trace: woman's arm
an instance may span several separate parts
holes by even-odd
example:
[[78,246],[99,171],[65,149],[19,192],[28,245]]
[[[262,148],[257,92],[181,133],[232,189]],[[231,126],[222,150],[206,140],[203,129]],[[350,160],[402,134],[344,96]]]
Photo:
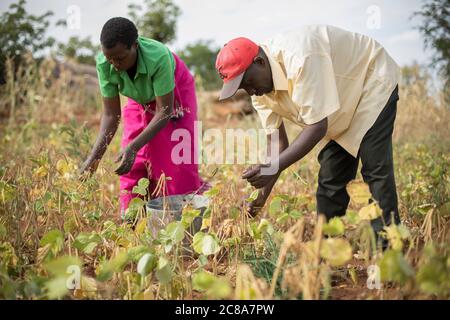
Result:
[[117,130],[120,121],[121,115],[120,100],[119,96],[111,98],[103,97],[103,106],[104,104],[103,113],[101,119],[100,130],[95,143],[90,154],[87,159],[83,164],[81,170],[80,169],[81,174],[88,172],[91,174],[95,171],[99,162],[103,156],[107,148],[115,134]]
[[119,166],[115,171],[118,175],[122,175],[128,173],[131,169],[133,165],[137,152],[153,138],[160,130],[166,126],[169,121],[173,111],[174,96],[173,91],[163,96],[156,97],[156,113],[148,125],[122,152],[117,160],[121,162]]

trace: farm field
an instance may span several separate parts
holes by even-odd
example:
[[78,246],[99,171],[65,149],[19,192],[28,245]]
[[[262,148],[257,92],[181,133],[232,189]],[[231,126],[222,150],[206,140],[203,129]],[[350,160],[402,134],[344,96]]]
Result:
[[[376,248],[369,221],[380,213],[376,203],[370,203],[370,194],[359,173],[348,189],[352,200],[347,215],[326,222],[314,212],[318,165],[315,150],[305,159],[283,172],[263,210],[257,217],[250,219],[244,213],[243,202],[255,196],[255,191],[240,178],[246,165],[200,165],[202,177],[213,186],[207,193],[210,203],[203,217],[202,229],[195,234],[188,233],[188,226],[200,212],[187,205],[183,210],[182,219],[169,224],[154,238],[149,234],[144,206],[150,195],[146,193],[147,180],[141,180],[137,190],[145,200],[135,200],[129,213],[135,226],[122,222],[118,210],[119,181],[114,172],[120,141],[118,132],[94,176],[83,182],[79,180],[78,169],[91,147],[98,129],[101,107],[99,95],[88,93],[82,80],[65,71],[51,81],[52,62],[46,61],[39,66],[31,60],[21,65],[18,78],[9,77],[0,92],[0,110],[11,110],[1,115],[0,132],[0,298],[9,299],[448,299],[450,295],[450,126],[450,113],[439,92],[431,94],[426,79],[413,74],[413,81],[405,81],[401,86],[394,136],[394,156],[397,187],[402,225],[385,228],[385,234],[390,246],[384,253]],[[255,115],[218,115],[214,113],[215,103],[205,92],[198,91],[199,116],[204,128],[259,128],[259,121]],[[292,126],[287,126],[290,140],[299,132]]]

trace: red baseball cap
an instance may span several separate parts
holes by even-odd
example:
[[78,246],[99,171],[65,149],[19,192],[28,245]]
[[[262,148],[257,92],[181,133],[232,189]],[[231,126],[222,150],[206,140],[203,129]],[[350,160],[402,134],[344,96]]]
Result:
[[216,69],[224,83],[221,91],[219,100],[227,99],[235,94],[239,87],[247,68],[252,64],[253,60],[257,55],[259,51],[259,46],[248,38],[240,37],[232,40],[225,44],[218,54],[216,61]]

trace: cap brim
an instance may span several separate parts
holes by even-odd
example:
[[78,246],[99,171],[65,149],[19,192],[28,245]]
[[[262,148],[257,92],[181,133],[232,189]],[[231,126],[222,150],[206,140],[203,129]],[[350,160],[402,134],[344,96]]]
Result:
[[245,72],[242,72],[242,73],[232,80],[229,81],[225,83],[224,84],[220,93],[220,95],[219,100],[223,100],[232,97],[237,91],[238,90],[243,78]]

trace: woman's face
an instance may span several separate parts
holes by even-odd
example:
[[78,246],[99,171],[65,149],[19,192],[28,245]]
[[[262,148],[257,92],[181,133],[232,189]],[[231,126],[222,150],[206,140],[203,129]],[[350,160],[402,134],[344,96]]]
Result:
[[125,71],[131,68],[135,64],[137,56],[137,43],[134,43],[129,49],[125,45],[121,43],[117,43],[114,47],[108,49],[102,46],[102,50],[109,63],[111,63],[117,71]]

